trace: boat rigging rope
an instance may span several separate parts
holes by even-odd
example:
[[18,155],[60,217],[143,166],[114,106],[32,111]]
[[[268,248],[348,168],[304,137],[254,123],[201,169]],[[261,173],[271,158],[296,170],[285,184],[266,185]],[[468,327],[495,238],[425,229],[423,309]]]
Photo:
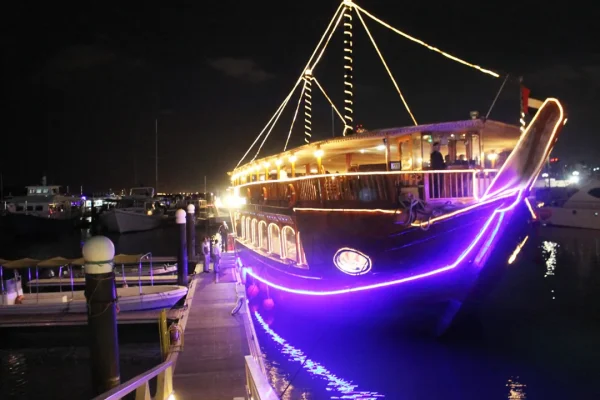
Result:
[[398,93],[415,126],[418,125],[417,121],[410,109],[393,75],[375,41],[360,12],[357,8],[356,13],[370,39],[372,44],[380,58]]
[[450,59],[457,62],[477,70],[485,74],[491,75],[496,78],[501,77],[498,73],[481,67],[477,65],[470,63],[464,60],[445,52],[434,46],[430,45],[423,41],[405,33],[395,28],[384,21],[376,17],[355,3],[352,3],[355,9],[363,13],[378,23],[400,35],[409,40],[421,45]]
[[302,102],[303,96],[306,89],[306,82],[305,82],[299,97],[297,105],[292,121],[284,147],[283,151],[285,152],[289,143],[289,142],[291,135],[298,113],[300,105]]
[[[244,155],[243,155],[236,166],[237,169],[269,126],[279,113],[280,114],[280,109],[285,108],[289,99],[295,91],[297,87],[303,79],[304,74],[307,68],[314,70],[326,48],[343,15],[341,12],[343,5],[341,2],[329,23],[326,29],[309,59],[300,76],[293,87],[288,96],[282,103],[274,114],[262,130],[255,139]],[[320,53],[314,61],[313,60],[319,49],[321,49]],[[327,36],[327,40],[321,50],[322,43]]]

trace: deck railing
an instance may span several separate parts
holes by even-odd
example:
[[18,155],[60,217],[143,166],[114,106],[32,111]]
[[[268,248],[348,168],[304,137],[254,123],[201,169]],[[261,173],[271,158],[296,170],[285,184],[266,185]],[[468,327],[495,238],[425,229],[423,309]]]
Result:
[[268,181],[259,181],[240,185],[240,196],[248,198],[247,204],[260,204],[279,207],[304,206],[315,206],[327,204],[338,204],[350,207],[354,204],[370,203],[374,206],[394,206],[404,194],[411,193],[414,197],[424,201],[453,199],[454,200],[480,198],[496,176],[497,170],[480,170],[407,171],[330,174],[316,175],[287,179]]
[[274,389],[270,385],[265,374],[261,372],[259,365],[252,355],[245,356],[246,376],[246,384],[249,391],[249,398],[255,400],[279,400],[279,396],[276,394]]
[[[164,362],[140,375],[137,376],[105,393],[92,400],[119,400],[130,394],[135,392],[135,400],[174,400],[173,389],[173,361],[169,360]],[[151,398],[150,389],[150,380],[157,377],[157,388],[155,396]]]

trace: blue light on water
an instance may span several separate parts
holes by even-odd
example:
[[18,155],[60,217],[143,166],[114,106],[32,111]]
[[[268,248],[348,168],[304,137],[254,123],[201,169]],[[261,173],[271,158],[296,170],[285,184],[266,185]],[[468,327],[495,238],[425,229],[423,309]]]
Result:
[[259,313],[255,312],[256,319],[265,331],[275,342],[281,346],[280,353],[288,355],[290,360],[301,363],[304,369],[312,375],[319,377],[327,381],[327,391],[331,392],[331,399],[377,400],[386,397],[376,392],[360,391],[356,390],[357,386],[351,382],[338,377],[322,365],[312,360],[305,355],[302,350],[295,348],[268,326]]

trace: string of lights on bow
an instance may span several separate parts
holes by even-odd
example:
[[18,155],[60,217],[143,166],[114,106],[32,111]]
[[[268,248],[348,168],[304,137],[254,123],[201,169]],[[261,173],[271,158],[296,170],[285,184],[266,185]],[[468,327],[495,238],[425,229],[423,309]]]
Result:
[[[314,83],[327,100],[342,122],[344,135],[352,133],[354,96],[353,89],[353,26],[352,21],[353,13],[357,16],[369,38],[393,84],[407,112],[415,125],[417,125],[417,121],[408,104],[408,103],[381,52],[363,17],[363,15],[407,39],[460,64],[464,65],[496,78],[500,77],[498,73],[469,62],[442,50],[406,33],[395,28],[358,5],[351,0],[344,0],[338,7],[305,66],[291,90],[237,164],[236,169],[240,166],[258,142],[262,139],[256,152],[250,162],[256,160],[265,143],[290,100],[294,95],[298,87],[302,86],[301,92],[288,134],[284,149],[286,151],[302,100],[304,100],[304,142],[309,144],[312,137],[312,83]],[[315,71],[332,37],[343,19],[344,53],[344,97],[343,116],[316,78]]]

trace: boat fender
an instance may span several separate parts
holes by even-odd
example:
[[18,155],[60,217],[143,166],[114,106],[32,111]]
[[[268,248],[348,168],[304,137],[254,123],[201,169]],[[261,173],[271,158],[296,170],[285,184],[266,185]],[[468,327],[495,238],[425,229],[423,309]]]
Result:
[[15,298],[15,304],[22,304],[24,299],[24,296],[22,295],[20,295]]
[[172,323],[169,328],[170,340],[172,344],[177,344],[179,343],[181,338],[180,329],[175,323]]
[[293,184],[289,184],[287,190],[286,196],[288,199],[288,206],[290,207],[294,207],[297,201],[295,188],[294,188]]

